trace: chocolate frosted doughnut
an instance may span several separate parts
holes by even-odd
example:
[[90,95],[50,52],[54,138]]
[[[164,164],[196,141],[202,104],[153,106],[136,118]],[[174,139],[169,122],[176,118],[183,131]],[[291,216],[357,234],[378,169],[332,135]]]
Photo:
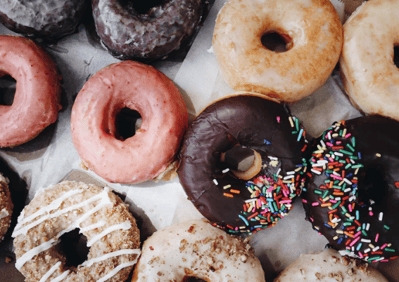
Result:
[[114,57],[121,59],[154,59],[163,57],[179,47],[183,39],[191,35],[201,18],[203,6],[202,0],[184,0],[154,1],[163,4],[154,7],[147,11],[141,11],[143,4],[138,1],[132,3],[132,1],[110,0],[92,0],[93,14],[97,32],[105,46]]
[[38,0],[3,0],[0,6],[0,22],[5,26],[11,30],[29,37],[34,37],[50,39],[55,39],[74,32],[82,17],[87,5],[87,1],[77,0],[50,0],[46,1]]
[[[246,94],[233,96],[217,101],[206,108],[192,123],[186,133],[180,155],[181,162],[178,173],[181,182],[189,198],[203,215],[216,225],[231,233],[250,233],[267,227],[274,226],[279,219],[284,217],[292,207],[292,200],[300,193],[304,183],[305,168],[303,159],[306,146],[305,134],[297,119],[289,116],[283,106],[259,96]],[[245,180],[238,178],[221,158],[224,152],[228,151],[238,144],[256,151],[261,157],[262,163],[260,172],[250,180]]]
[[397,220],[399,209],[399,152],[397,145],[397,133],[399,129],[399,123],[393,120],[377,116],[368,116],[347,121],[337,122],[330,128],[322,134],[315,144],[310,162],[311,166],[311,176],[308,187],[303,192],[303,202],[307,213],[307,217],[312,223],[314,228],[324,235],[329,241],[332,246],[339,250],[344,254],[358,257],[369,262],[386,261],[397,257],[399,253],[399,227]]

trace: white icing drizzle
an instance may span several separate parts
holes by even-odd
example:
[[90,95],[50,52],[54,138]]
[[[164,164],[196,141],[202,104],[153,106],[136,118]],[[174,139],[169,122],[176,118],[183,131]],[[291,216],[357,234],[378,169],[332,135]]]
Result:
[[91,230],[97,228],[104,226],[106,223],[106,222],[101,220],[101,221],[98,222],[83,228],[80,228],[80,233],[86,232]]
[[9,212],[4,208],[0,211],[0,219],[4,218],[8,216],[9,216]]
[[47,271],[45,275],[43,275],[39,282],[43,282],[47,281],[48,278],[58,269],[61,264],[61,263],[59,260],[55,265],[51,267],[49,271]]
[[58,282],[64,280],[70,272],[70,270],[68,270],[62,273],[62,274],[51,280],[51,282]]
[[58,240],[54,238],[30,250],[25,253],[19,258],[16,260],[15,267],[19,270],[20,270],[22,266],[36,255],[50,248],[58,242]]
[[91,259],[86,261],[82,264],[82,266],[87,267],[89,267],[95,263],[114,257],[123,255],[136,254],[138,255],[134,261],[132,262],[136,263],[138,259],[141,252],[140,249],[122,249],[124,250],[120,250],[113,252],[104,254],[104,255],[97,257]]
[[133,265],[136,263],[133,261],[131,262],[123,263],[119,265],[114,269],[106,275],[97,281],[98,282],[103,282],[107,280],[112,277],[122,269]]
[[122,229],[123,230],[127,230],[131,228],[131,222],[129,221],[125,221],[125,222],[118,224],[113,225],[107,228],[99,234],[98,234],[88,241],[87,246],[92,246],[95,242],[104,237],[110,233],[116,230]]

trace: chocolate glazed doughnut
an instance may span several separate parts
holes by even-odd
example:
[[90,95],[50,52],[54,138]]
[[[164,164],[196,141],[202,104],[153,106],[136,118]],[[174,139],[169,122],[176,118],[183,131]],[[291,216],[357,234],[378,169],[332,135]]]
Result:
[[[190,199],[201,213],[214,224],[230,233],[252,233],[267,227],[273,226],[291,210],[293,200],[300,192],[303,186],[306,169],[303,158],[307,143],[304,137],[304,132],[296,118],[289,116],[283,106],[259,96],[246,94],[231,96],[218,101],[207,107],[192,123],[186,133],[180,155],[181,164],[178,170],[180,181]],[[261,156],[262,165],[260,171],[249,180],[239,179],[226,162],[221,160],[221,155],[227,155],[237,145],[254,150]]]
[[175,0],[151,1],[163,4],[154,7],[142,14],[141,7],[146,4],[131,3],[134,1],[116,0],[92,0],[93,14],[97,32],[105,46],[112,55],[119,59],[154,59],[163,57],[179,47],[182,41],[192,33],[199,22],[202,15],[203,5],[202,0]]
[[47,1],[37,0],[2,0],[0,7],[0,22],[4,24],[4,26],[13,31],[24,35],[28,37],[35,37],[52,40],[74,32],[82,17],[87,6],[87,1],[77,0],[51,0]]
[[399,122],[378,116],[367,116],[343,122],[337,122],[327,130],[323,134],[316,142],[310,162],[311,166],[311,176],[308,187],[304,191],[302,195],[307,217],[312,223],[313,227],[327,238],[332,246],[341,251],[341,254],[355,256],[368,262],[385,261],[398,257],[399,252],[399,226],[397,222],[399,211],[399,152],[397,144],[397,133],[399,129]]

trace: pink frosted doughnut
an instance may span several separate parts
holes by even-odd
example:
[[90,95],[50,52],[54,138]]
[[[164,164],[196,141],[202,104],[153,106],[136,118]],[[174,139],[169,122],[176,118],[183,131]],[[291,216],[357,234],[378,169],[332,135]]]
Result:
[[[153,179],[162,173],[174,160],[184,133],[188,125],[188,115],[184,101],[177,87],[163,74],[151,66],[131,61],[124,61],[104,68],[90,78],[79,93],[72,108],[71,126],[73,143],[85,165],[107,181],[122,183],[138,183]],[[137,111],[142,119],[141,127],[133,136],[124,140],[117,139],[116,116],[124,107]]]
[[0,105],[0,147],[11,147],[19,145],[31,140],[49,125],[55,122],[57,118],[58,112],[61,108],[60,101],[60,95],[61,91],[60,82],[60,77],[57,71],[55,64],[48,54],[31,40],[23,37],[0,35],[0,77],[8,74],[16,80],[16,89],[13,102],[11,106],[5,105]]

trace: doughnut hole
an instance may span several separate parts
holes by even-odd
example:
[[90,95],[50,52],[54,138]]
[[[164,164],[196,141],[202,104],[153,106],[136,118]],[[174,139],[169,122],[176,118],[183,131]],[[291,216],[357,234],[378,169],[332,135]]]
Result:
[[135,135],[136,131],[140,129],[142,118],[141,120],[141,115],[136,111],[126,107],[122,108],[120,112],[116,115],[115,126],[116,124],[116,138],[123,141]]
[[293,47],[293,42],[291,38],[291,37],[282,32],[272,31],[264,34],[261,38],[262,45],[266,48],[270,50],[278,53],[283,52],[285,52],[289,50]]
[[159,7],[164,5],[165,4],[171,0],[145,0],[147,1],[139,0],[120,0],[120,3],[124,8],[132,13],[137,13],[143,15],[151,14],[151,10],[155,7]]
[[399,42],[398,44],[394,46],[394,56],[393,58],[394,64],[397,65],[395,66],[399,68]]
[[86,261],[90,249],[87,245],[87,238],[83,234],[79,234],[79,229],[77,228],[73,230],[64,234],[60,237],[60,241],[56,247],[60,254],[62,254],[66,259],[65,263],[66,267],[76,267]]
[[14,100],[15,93],[16,87],[16,81],[10,75],[6,75],[2,76],[0,72],[0,105],[11,106]]

